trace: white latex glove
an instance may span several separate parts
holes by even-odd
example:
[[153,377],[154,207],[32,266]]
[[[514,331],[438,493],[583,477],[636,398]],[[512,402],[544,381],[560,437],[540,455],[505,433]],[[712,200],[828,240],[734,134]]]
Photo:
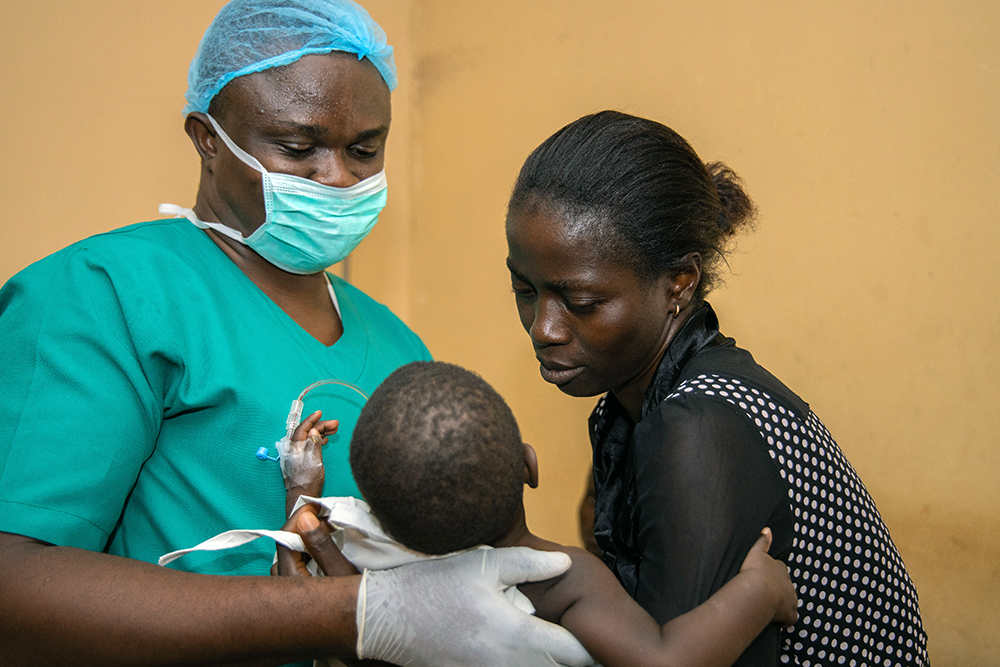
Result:
[[541,552],[522,547],[496,549],[479,549],[443,559],[414,563],[387,570],[366,571],[358,596],[358,657],[382,660],[406,667],[468,667],[491,666],[550,667],[556,665],[580,666],[593,665],[594,661],[574,637],[562,627],[542,621],[518,609],[503,596],[502,591],[509,586],[526,581],[540,581],[562,574],[570,566],[570,558],[562,552]]

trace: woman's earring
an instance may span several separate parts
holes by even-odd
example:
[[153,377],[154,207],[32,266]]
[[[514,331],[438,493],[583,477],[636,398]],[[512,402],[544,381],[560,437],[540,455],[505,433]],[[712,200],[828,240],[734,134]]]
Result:
[[673,316],[675,319],[679,317],[680,309],[680,308],[679,304],[675,304],[675,308]]

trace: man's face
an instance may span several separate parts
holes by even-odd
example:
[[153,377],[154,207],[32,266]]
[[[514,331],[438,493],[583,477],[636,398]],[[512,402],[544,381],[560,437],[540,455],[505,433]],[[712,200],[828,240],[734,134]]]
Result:
[[[228,84],[213,101],[210,109],[219,124],[238,146],[257,159],[267,171],[296,175],[325,185],[347,187],[380,172],[384,166],[385,145],[391,120],[390,92],[373,64],[352,54],[336,53],[321,55],[309,55],[289,65],[237,78]],[[216,155],[205,164],[212,177],[204,198],[219,222],[249,235],[265,221],[265,214],[260,173],[240,161],[218,137],[214,137]]]

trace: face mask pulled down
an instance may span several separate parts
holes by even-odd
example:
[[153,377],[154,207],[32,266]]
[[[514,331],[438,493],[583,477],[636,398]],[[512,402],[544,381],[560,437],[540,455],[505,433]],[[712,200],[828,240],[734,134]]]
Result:
[[218,135],[233,154],[250,167],[261,173],[266,217],[264,223],[248,237],[244,238],[238,231],[219,223],[201,221],[192,210],[162,203],[158,211],[165,215],[183,215],[198,227],[211,229],[251,248],[274,266],[293,274],[309,274],[318,272],[345,259],[369,233],[386,203],[387,184],[384,170],[375,175],[347,188],[328,186],[294,175],[268,172],[259,161],[236,145],[212,117],[208,117]]

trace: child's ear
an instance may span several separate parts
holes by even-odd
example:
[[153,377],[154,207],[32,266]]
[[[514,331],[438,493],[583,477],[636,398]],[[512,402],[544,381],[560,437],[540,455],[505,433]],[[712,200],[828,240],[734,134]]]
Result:
[[536,453],[532,446],[527,443],[522,443],[525,461],[525,472],[524,483],[531,488],[537,488],[538,484],[538,465]]

